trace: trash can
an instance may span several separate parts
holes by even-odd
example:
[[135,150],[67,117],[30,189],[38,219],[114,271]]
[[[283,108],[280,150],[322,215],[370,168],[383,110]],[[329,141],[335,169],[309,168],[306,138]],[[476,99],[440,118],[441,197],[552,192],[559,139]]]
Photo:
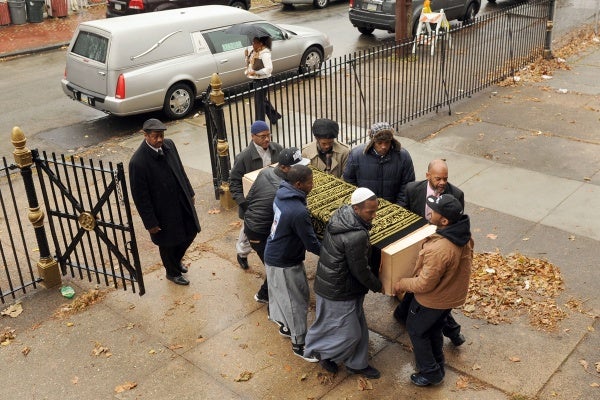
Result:
[[9,25],[11,22],[10,14],[8,5],[6,1],[4,1],[0,0],[0,26],[5,25]]
[[45,1],[43,0],[26,0],[26,7],[28,19],[29,23],[39,23],[43,21],[43,12]]
[[52,17],[65,17],[68,15],[68,11],[67,2],[66,0],[51,0]]
[[9,0],[8,5],[10,13],[11,20],[13,24],[18,25],[24,24],[27,22],[26,17],[26,6],[24,0]]

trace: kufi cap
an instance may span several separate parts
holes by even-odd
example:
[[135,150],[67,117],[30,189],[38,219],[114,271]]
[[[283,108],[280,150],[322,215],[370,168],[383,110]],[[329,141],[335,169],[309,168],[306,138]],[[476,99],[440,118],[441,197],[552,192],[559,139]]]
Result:
[[450,194],[443,194],[437,197],[435,196],[427,196],[427,206],[447,219],[452,223],[458,221],[463,214],[463,208],[459,200]]
[[160,120],[153,118],[152,118],[145,121],[142,129],[147,132],[154,131],[163,131],[167,130],[167,128]]
[[373,141],[385,141],[392,140],[395,132],[394,128],[390,124],[386,122],[377,122],[372,125],[369,131],[369,135]]
[[363,187],[359,187],[352,193],[351,198],[351,202],[350,200],[351,205],[356,205],[366,200],[376,196],[374,192],[367,188]]
[[286,166],[303,165],[305,166],[309,164],[310,160],[302,157],[301,152],[298,148],[294,147],[290,147],[282,150],[279,154],[279,164]]
[[322,139],[334,139],[338,136],[339,130],[339,124],[333,120],[323,118],[325,119],[316,119],[312,126],[312,132],[315,138]]
[[251,134],[255,135],[261,132],[266,131],[270,131],[270,129],[266,122],[261,120],[256,120],[251,126]]

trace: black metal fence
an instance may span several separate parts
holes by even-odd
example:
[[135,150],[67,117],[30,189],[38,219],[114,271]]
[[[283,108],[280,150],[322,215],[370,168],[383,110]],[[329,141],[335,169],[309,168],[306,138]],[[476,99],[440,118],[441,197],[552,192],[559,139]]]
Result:
[[[311,125],[315,118],[331,118],[341,124],[340,140],[352,145],[364,141],[367,129],[373,122],[387,121],[396,127],[433,111],[451,111],[451,104],[510,76],[514,75],[517,70],[543,54],[548,22],[554,6],[554,0],[531,0],[497,12],[476,18],[472,24],[441,31],[439,35],[422,36],[409,43],[386,43],[378,47],[330,60],[320,69],[300,76],[273,76],[267,96],[284,118],[272,127],[273,141],[285,146],[301,146],[311,141]],[[248,85],[235,88],[225,99],[224,110],[231,159],[248,145],[249,127],[253,121],[253,90]]]

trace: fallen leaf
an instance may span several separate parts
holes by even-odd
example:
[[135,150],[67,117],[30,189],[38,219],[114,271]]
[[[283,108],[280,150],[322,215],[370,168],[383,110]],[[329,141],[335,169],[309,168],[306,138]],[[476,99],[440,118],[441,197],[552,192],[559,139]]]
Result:
[[487,234],[486,237],[492,240],[493,240],[497,239],[497,235],[495,234],[489,233],[491,234]]
[[26,346],[21,350],[21,351],[24,356],[26,356],[30,353],[31,349],[30,347]]
[[79,378],[76,376],[75,376],[71,379],[71,383],[75,385],[79,383],[78,382]]
[[197,343],[201,343],[205,341],[207,339],[202,336],[199,336],[196,340]]
[[299,378],[299,381],[303,381],[307,379],[307,374],[306,373],[302,374]]
[[74,323],[72,322],[67,322],[66,325],[68,327],[73,327],[74,325]]
[[580,359],[579,362],[579,364],[583,367],[585,371],[588,371],[589,366],[587,361],[583,359]]
[[156,354],[156,351],[154,349],[150,349],[148,353],[154,355],[152,354]]
[[0,315],[4,315],[9,316],[13,318],[15,318],[20,315],[23,311],[23,309],[21,303],[17,303],[8,307],[1,312],[0,311]]
[[104,353],[108,353],[110,349],[104,346],[100,343],[98,342],[94,342],[94,348],[91,353],[92,355],[97,356],[98,356]]
[[130,390],[136,387],[137,385],[137,383],[133,382],[126,382],[123,384],[115,387],[115,392],[118,393],[122,393],[122,392]]
[[328,384],[332,384],[333,382],[330,374],[326,373],[318,372],[317,375],[317,379],[321,385]]
[[171,345],[168,347],[170,350],[174,350],[179,349],[184,347],[184,346],[180,344],[173,344],[175,345]]
[[358,390],[362,391],[369,390],[373,390],[373,387],[371,382],[367,379],[363,377],[359,377],[357,380],[358,388]]
[[527,241],[531,238],[526,237],[521,239],[523,240],[521,241]]
[[468,389],[469,379],[467,376],[460,376],[457,380],[455,384],[456,388],[461,390]]
[[584,177],[583,180],[587,182],[591,181],[591,178],[589,177]]
[[243,343],[238,346],[242,349],[247,349],[249,347],[247,343]]
[[291,372],[292,370],[291,366],[289,365],[285,365],[284,368],[287,372]]
[[198,293],[195,293],[192,298],[194,299],[192,300],[200,300],[202,297],[202,295]]
[[249,371],[243,371],[238,377],[234,379],[234,381],[239,382],[247,381],[251,379],[253,377],[253,373]]
[[512,362],[519,362],[521,361],[519,357],[516,357],[512,356],[514,357],[509,357],[509,360]]
[[574,235],[570,235],[568,238],[568,240],[573,241],[575,240],[575,236]]
[[481,366],[477,364],[475,364],[472,366],[472,370],[480,370],[481,368]]
[[596,362],[595,364],[595,368],[597,373],[600,373],[600,362]]
[[597,388],[600,387],[600,384],[596,382],[594,382],[590,384],[590,388],[591,387]]
[[208,214],[218,214],[222,211],[219,209],[210,209],[208,212]]

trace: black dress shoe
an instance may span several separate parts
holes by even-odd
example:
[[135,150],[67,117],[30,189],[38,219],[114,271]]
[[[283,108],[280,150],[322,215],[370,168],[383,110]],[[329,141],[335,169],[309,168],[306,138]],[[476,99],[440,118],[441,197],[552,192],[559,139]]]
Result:
[[237,260],[241,268],[245,270],[249,268],[249,265],[246,257],[241,257],[238,253],[237,258]]
[[441,378],[439,381],[435,382],[431,381],[420,373],[415,373],[410,375],[411,382],[417,386],[423,387],[433,385],[437,385],[442,382]]
[[180,262],[179,268],[180,272],[184,273],[188,273],[188,268],[181,263]]
[[451,343],[452,341],[453,345],[457,347],[460,346],[465,343],[466,339],[465,338],[462,334],[459,333],[458,335],[451,338]]
[[346,366],[346,370],[351,374],[358,374],[362,375],[367,378],[372,379],[376,379],[380,378],[380,371],[375,368],[369,365],[365,368],[361,369],[353,369],[349,367]]
[[322,368],[331,373],[336,374],[338,371],[338,365],[330,359],[326,359],[324,360],[318,361]]
[[176,284],[181,285],[189,285],[190,282],[184,277],[180,275],[181,276],[171,276],[167,275],[166,278]]

